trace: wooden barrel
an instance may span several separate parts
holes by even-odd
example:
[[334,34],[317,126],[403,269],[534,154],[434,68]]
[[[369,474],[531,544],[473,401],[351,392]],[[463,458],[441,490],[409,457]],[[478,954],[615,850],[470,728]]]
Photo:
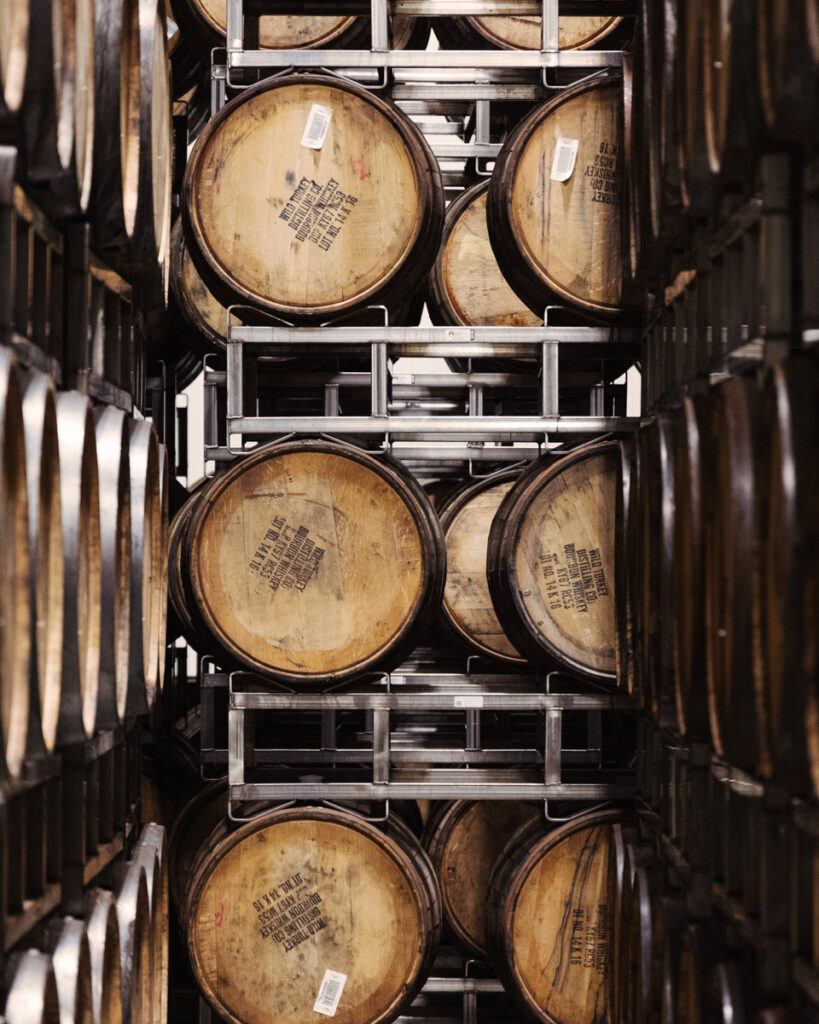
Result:
[[151,916],[152,954],[153,967],[151,975],[151,1008],[150,1019],[153,1024],[167,1024],[168,1015],[169,961],[169,883],[166,833],[164,827],[153,822],[144,826],[134,853],[134,861],[141,864],[145,870]]
[[473,481],[450,499],[439,513],[446,543],[447,567],[445,588],[441,609],[443,622],[455,639],[467,648],[509,664],[526,664],[499,622],[491,598],[487,576],[487,548],[490,530],[495,515],[520,474],[518,469],[500,472],[482,480]]
[[59,1000],[61,1024],[94,1024],[92,989],[92,977],[89,945],[84,921],[69,917],[55,923],[50,931],[50,943],[52,962]]
[[169,512],[171,477],[170,463],[167,446],[161,443],[158,447],[159,457],[159,513],[160,519],[159,554],[159,577],[156,587],[155,602],[158,657],[157,670],[157,689],[161,692],[164,687],[167,649],[167,629],[169,598]]
[[490,878],[497,859],[519,827],[543,811],[536,802],[522,801],[457,801],[439,805],[427,821],[422,842],[432,861],[441,891],[444,917],[456,938],[482,959],[488,958],[486,928],[486,904]]
[[757,61],[762,109],[767,133],[774,142],[803,141],[813,136],[817,104],[816,64],[819,57],[819,20],[813,0],[760,0],[754,5],[757,15]]
[[0,25],[0,118],[14,114],[19,110],[23,97],[29,49],[30,0],[14,0],[14,2],[4,5]]
[[398,663],[430,620],[441,600],[445,571],[445,547],[439,523],[422,489],[396,461],[332,442],[307,440],[264,446],[235,465],[208,488],[188,523],[186,558],[198,614],[230,660],[287,683],[322,686],[354,677],[370,669]]
[[22,115],[24,172],[29,182],[50,185],[44,200],[58,215],[82,214],[87,210],[91,195],[94,137],[94,0],[30,0],[30,41]]
[[434,263],[428,277],[428,310],[433,323],[447,325],[536,326],[542,323],[542,316],[536,316],[517,296],[503,276],[490,244],[486,216],[487,192],[490,183],[486,180],[466,189],[447,208],[441,243]]
[[231,833],[200,861],[193,876],[186,920],[188,947],[194,974],[208,1000],[222,1017],[234,1024],[298,1024],[312,1020],[318,1011],[333,1016],[343,1024],[369,1024],[391,1019],[412,1001],[430,965],[440,934],[440,901],[431,871],[419,870],[420,846],[411,846],[406,830],[394,830],[389,836],[353,812],[316,807],[303,807],[267,812]]
[[127,705],[129,669],[132,572],[129,440],[128,419],[125,413],[110,405],[96,410],[96,439],[100,486],[102,579],[101,597],[103,608],[100,657],[98,728],[112,729],[124,719]]
[[674,490],[672,558],[672,594],[673,668],[678,724],[681,732],[692,740],[709,741],[705,679],[705,611],[704,588],[705,558],[705,489],[711,477],[711,462],[713,455],[708,442],[708,399],[686,397],[672,415],[672,433]]
[[612,960],[617,967],[617,974],[612,973],[611,990],[614,997],[614,1020],[632,1021],[640,1011],[644,994],[641,986],[643,977],[646,973],[644,960],[649,955],[650,933],[646,934],[645,921],[641,921],[641,912],[650,896],[645,890],[645,881],[641,882],[641,875],[654,870],[657,864],[653,845],[640,836],[636,829],[630,828],[623,853],[622,890],[614,902],[620,914],[615,929],[620,945]]
[[184,183],[183,221],[187,246],[204,281],[222,304],[243,303],[294,321],[320,321],[380,302],[397,309],[416,293],[437,251],[443,219],[443,192],[438,164],[420,132],[394,105],[348,81],[302,74],[268,80],[248,89],[221,109],[199,136],[187,164]]
[[634,640],[635,636],[633,598],[631,579],[633,560],[631,553],[631,535],[634,529],[632,521],[635,516],[637,485],[637,438],[629,437],[619,443],[620,454],[615,502],[615,615],[616,619],[615,648],[617,687],[629,693],[636,693],[636,675],[634,665]]
[[154,970],[151,916],[145,870],[140,862],[131,861],[126,867],[117,890],[116,908],[119,936],[121,985],[125,1024],[152,1024],[152,975]]
[[673,664],[673,579],[673,516],[675,499],[672,446],[672,425],[670,415],[662,412],[640,432],[640,478],[637,514],[641,520],[640,582],[636,603],[641,643],[643,689],[647,705],[661,726],[681,732],[674,689]]
[[[171,218],[172,156],[170,65],[168,58],[164,4],[156,0],[138,0],[139,48],[139,120],[138,189],[135,224],[128,265],[137,287],[145,313],[159,315],[166,309],[168,291]],[[149,315],[148,323],[150,332],[152,320]]]
[[126,1017],[123,1011],[118,918],[114,894],[106,890],[98,890],[90,896],[86,924],[90,956],[93,1011],[93,1024],[121,1024]]
[[716,388],[708,442],[716,454],[708,501],[705,569],[707,686],[712,739],[715,751],[743,769],[754,770],[760,760],[753,683],[753,598],[754,494],[758,400],[752,381],[733,377]]
[[117,251],[121,254],[133,235],[135,228],[139,187],[141,134],[140,117],[140,51],[139,0],[107,0],[95,5],[95,119],[92,197],[90,217],[94,247],[97,252]]
[[535,663],[560,666],[601,681],[615,682],[614,550],[614,518],[619,450],[615,442],[587,447],[561,459],[543,457],[524,473],[505,498],[492,522],[487,553],[487,571],[490,591],[498,619],[517,649]]
[[680,172],[680,147],[682,143],[682,99],[680,92],[682,77],[682,61],[678,41],[681,30],[681,0],[666,0],[663,5],[662,46],[659,62],[660,79],[659,88],[660,158],[664,213],[663,230],[665,235],[674,211],[680,209],[683,199]]
[[2,348],[0,354],[0,492],[2,522],[0,533],[4,539],[0,564],[0,618],[4,626],[0,633],[0,726],[2,730],[2,753],[0,768],[13,778],[19,776],[26,750],[29,721],[29,677],[31,653],[30,595],[29,588],[29,519],[27,489],[27,472],[21,388],[16,362],[10,350]]
[[64,641],[62,651],[62,679],[58,739],[62,743],[77,743],[93,735],[96,726],[99,686],[102,605],[101,600],[101,542],[99,480],[93,412],[88,398],[76,392],[64,392],[57,397],[57,417],[60,466],[64,577],[63,600]]
[[628,819],[611,824],[610,845],[608,864],[608,886],[611,897],[610,907],[611,925],[611,952],[609,965],[610,979],[608,990],[608,1019],[612,1022],[619,1021],[619,1006],[622,964],[627,946],[626,939],[627,935],[625,905],[627,888],[631,883],[629,875],[631,868],[628,855],[630,849],[638,842],[639,836],[636,823]]
[[228,788],[225,780],[216,780],[206,785],[184,805],[174,822],[168,846],[169,878],[171,897],[180,920],[184,921],[184,912],[194,867],[200,852],[208,838],[217,826],[228,817]]
[[[623,202],[621,192],[623,135],[621,82],[613,76],[569,87],[525,117],[506,140],[496,162],[488,190],[487,213],[489,236],[500,268],[515,291],[538,316],[549,304],[566,303],[600,317],[615,319],[623,315]],[[557,144],[562,137],[571,141]]]
[[[542,19],[537,16],[508,16],[493,15],[435,19],[434,30],[445,49],[473,49],[488,48],[540,50],[542,46]],[[578,50],[594,48],[619,49],[622,42],[619,31],[616,39],[611,36],[624,24],[621,17],[585,17],[575,16],[559,18],[559,46],[561,50]]]
[[487,915],[487,931],[492,959],[507,990],[512,993],[527,1015],[546,1024],[589,1024],[606,1018],[610,981],[611,927],[611,896],[608,865],[611,847],[611,826],[622,817],[617,810],[586,814],[546,833],[540,821],[518,831],[497,863],[491,879]]
[[159,455],[157,438],[153,426],[145,421],[129,420],[129,427],[132,570],[131,574],[130,625],[131,647],[129,677],[129,714],[139,714],[153,705],[157,688],[159,653],[159,624],[156,605],[161,574],[162,542],[161,510],[159,496]]
[[5,1024],[60,1024],[60,1007],[51,959],[48,955],[30,948],[20,956],[13,968],[13,973],[8,989],[4,1011]]
[[26,449],[29,521],[29,578],[30,582],[32,638],[30,679],[29,752],[40,750],[51,752],[56,742],[60,702],[63,635],[63,568],[59,448],[56,413],[56,393],[51,378],[33,369],[25,381],[22,407]]
[[680,165],[681,193],[683,205],[693,213],[699,215],[708,214],[712,209],[718,179],[710,164],[705,128],[704,79],[704,42],[706,13],[702,4],[684,3],[678,9],[679,21],[677,34],[679,85],[681,92],[678,97],[681,133],[678,154]]
[[168,558],[169,592],[170,603],[174,616],[169,623],[169,629],[177,636],[183,636],[191,647],[198,650],[206,642],[207,632],[197,611],[190,583],[190,576],[186,559],[187,539],[187,528],[202,492],[201,488],[192,493],[172,520],[169,533],[169,551]]
[[711,1020],[706,1015],[706,997],[708,968],[718,959],[719,951],[714,926],[707,922],[690,924],[682,934],[679,950],[676,999],[674,1020],[678,1022]]
[[710,965],[706,995],[707,1012],[707,1020],[716,1024],[753,1024],[755,1019],[752,1015],[754,1006],[753,988],[756,979],[750,976],[737,957]]
[[767,778],[776,773],[790,789],[803,791],[811,786],[811,766],[819,740],[812,734],[816,724],[810,713],[816,699],[812,692],[813,682],[805,671],[804,661],[806,618],[804,613],[811,549],[815,542],[818,478],[815,455],[819,434],[819,362],[813,355],[792,360],[769,370],[762,399],[759,429],[761,459],[755,479],[756,559],[753,620],[755,624],[754,665],[755,687],[760,710],[759,729],[760,767]]

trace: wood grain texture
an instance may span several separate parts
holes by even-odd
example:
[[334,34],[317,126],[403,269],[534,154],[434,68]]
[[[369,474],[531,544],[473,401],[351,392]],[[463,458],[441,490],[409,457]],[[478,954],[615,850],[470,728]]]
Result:
[[393,461],[376,460],[357,450],[319,441],[271,445],[246,458],[208,489],[188,526],[188,565],[196,604],[205,623],[231,659],[274,678],[306,684],[348,678],[398,657],[439,601],[444,579],[445,555],[440,527],[422,490]]
[[187,919],[188,946],[194,972],[211,1004],[233,1024],[298,1024],[315,1020],[314,1006],[326,969],[347,975],[334,1018],[342,1024],[370,1024],[389,1019],[411,1000],[422,979],[438,937],[440,915],[430,901],[435,897],[402,845],[352,813],[320,808],[296,808],[266,813],[232,833],[201,863],[194,878]]
[[441,805],[432,815],[425,828],[423,842],[433,863],[441,890],[444,914],[449,925],[458,939],[479,956],[485,958],[489,955],[486,931],[487,900],[490,878],[498,858],[517,829],[541,811],[538,803],[522,801],[457,801]]
[[[297,320],[316,320],[382,301],[396,308],[413,294],[434,258],[443,219],[443,194],[437,163],[419,132],[395,107],[359,87],[313,75],[297,75],[261,83],[225,106],[199,137],[186,167],[183,214],[186,240],[195,263],[207,286],[222,303],[248,303],[274,314]],[[301,144],[314,103],[332,112],[324,141],[318,150]]]
[[490,244],[486,216],[486,198],[489,182],[484,181],[466,190],[453,201],[447,209],[441,244],[428,279],[430,315],[434,323],[458,325],[517,326],[536,326],[543,322],[518,297],[504,277]]
[[32,599],[31,612],[32,635],[29,731],[29,750],[44,749],[50,752],[55,747],[60,704],[62,651],[63,641],[63,571],[59,447],[56,416],[56,392],[52,381],[44,374],[30,370],[24,385],[22,407],[26,449],[29,520],[29,575]]
[[150,904],[144,867],[135,860],[124,866],[124,873],[117,889],[116,908],[119,934],[120,968],[123,1002],[129,1024],[153,1024],[151,998],[152,975],[154,967]]
[[[541,18],[535,16],[493,17],[481,16],[467,19],[478,32],[495,45],[505,49],[541,49]],[[559,45],[561,50],[587,49],[598,45],[623,19],[615,17],[564,17],[559,19]]]
[[511,840],[494,871],[490,888],[488,924],[492,954],[502,979],[530,1017],[546,1024],[608,1024],[613,893],[610,888],[609,863],[612,824],[621,816],[616,810],[588,814],[544,834],[542,822],[523,827]]
[[[565,302],[604,317],[616,317],[621,314],[623,272],[623,203],[622,194],[623,136],[621,85],[619,79],[609,78],[569,88],[527,116],[506,140],[497,161],[488,191],[487,214],[490,239],[501,269],[514,289],[536,314],[550,302]],[[562,137],[579,140],[573,172],[566,182],[551,178],[557,140]]]
[[515,469],[484,481],[473,482],[449,501],[440,514],[447,547],[447,571],[442,610],[447,623],[461,641],[480,653],[517,665],[526,662],[502,629],[492,602],[486,573],[487,551],[490,530],[495,514],[519,475]]
[[594,678],[613,681],[615,677],[614,545],[618,447],[605,442],[559,460],[539,459],[508,494],[493,521],[488,547],[487,568],[491,594],[500,623],[521,652],[538,663],[558,664]]

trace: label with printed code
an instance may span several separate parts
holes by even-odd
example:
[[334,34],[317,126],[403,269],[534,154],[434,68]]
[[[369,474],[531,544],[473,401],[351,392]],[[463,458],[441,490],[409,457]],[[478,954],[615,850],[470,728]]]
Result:
[[331,1017],[335,1016],[347,977],[345,974],[327,969],[325,973],[312,1012]]
[[482,695],[465,695],[455,697],[454,704],[455,708],[483,708],[484,700]]
[[565,137],[557,139],[550,176],[553,181],[565,182],[573,175],[578,150],[579,140]]
[[333,113],[332,109],[318,104],[312,104],[301,141],[301,145],[313,149],[320,149],[324,143]]

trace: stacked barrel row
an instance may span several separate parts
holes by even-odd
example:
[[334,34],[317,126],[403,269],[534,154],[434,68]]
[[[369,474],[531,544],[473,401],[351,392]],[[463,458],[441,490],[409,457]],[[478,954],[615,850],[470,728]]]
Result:
[[10,0],[4,22],[0,82],[0,141],[16,148],[16,176],[35,205],[61,230],[66,221],[79,219],[89,224],[91,251],[135,287],[143,327],[154,341],[167,303],[172,164],[170,79],[164,6],[154,0]]
[[44,926],[42,949],[31,949],[10,955],[6,971],[4,1019],[8,1024],[81,1024],[128,1021],[134,1024],[167,1024],[168,945],[168,867],[164,828],[152,823],[145,827],[129,861],[121,866],[114,890],[96,889],[89,892],[84,918],[56,916]]
[[36,371],[22,372],[9,349],[0,348],[0,452],[3,552],[1,597],[3,629],[0,635],[2,767],[5,779],[16,780],[28,760],[41,758],[68,744],[78,744],[149,709],[162,682],[164,667],[164,630],[167,584],[167,533],[168,465],[152,426],[111,407],[93,408],[87,397],[75,392],[57,392],[49,378]]
[[623,444],[617,535],[621,558],[618,563],[619,679],[650,708],[660,725],[693,740],[709,742],[718,756],[766,779],[776,779],[796,793],[819,792],[816,770],[817,625],[817,487],[815,446],[819,432],[819,361],[809,352],[768,370],[761,379],[735,377],[658,415],[634,442]]

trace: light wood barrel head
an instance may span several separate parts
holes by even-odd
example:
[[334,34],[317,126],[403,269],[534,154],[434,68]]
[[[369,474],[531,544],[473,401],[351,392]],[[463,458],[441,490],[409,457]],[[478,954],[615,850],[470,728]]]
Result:
[[[540,50],[542,46],[541,18],[536,16],[475,16],[466,20],[485,38],[494,45],[506,49],[523,49]],[[559,46],[561,50],[571,50],[586,49],[596,46],[621,23],[622,19],[618,17],[560,17],[559,22]]]
[[23,407],[29,502],[30,574],[32,598],[32,612],[31,705],[29,746],[53,751],[56,741],[60,702],[63,635],[63,569],[59,447],[56,414],[56,393],[50,377],[37,371],[30,371],[24,384]]
[[97,410],[95,417],[100,489],[102,557],[102,623],[98,727],[113,728],[124,719],[126,710],[130,649],[131,549],[130,473],[128,417],[120,410],[110,406]]
[[302,1024],[316,1019],[314,1009],[328,971],[336,972],[335,1019],[342,1024],[369,1024],[390,1019],[410,1000],[420,981],[432,929],[424,884],[401,846],[354,814],[317,808],[296,808],[268,813],[239,829],[215,848],[195,875],[187,923],[189,952],[196,977],[216,1011],[235,1024]]
[[517,829],[543,810],[535,801],[458,801],[445,806],[431,818],[425,830],[424,844],[432,860],[441,890],[444,913],[447,921],[457,937],[479,956],[486,958],[488,954],[486,930],[487,899],[491,874],[498,858]]
[[99,483],[95,431],[91,405],[86,397],[76,392],[65,392],[57,397],[57,415],[60,467],[64,573],[62,679],[60,715],[58,725],[58,740],[69,743],[79,742],[94,734],[98,705],[102,605],[101,600],[102,551],[101,546]]
[[450,204],[447,210],[441,245],[429,277],[429,284],[434,321],[458,325],[515,326],[536,326],[543,322],[517,296],[503,275],[491,247],[486,219],[486,195],[489,184],[487,180],[469,188]]
[[150,909],[145,871],[142,864],[132,861],[126,867],[117,892],[116,905],[119,935],[121,980],[126,1024],[153,1024],[151,995],[152,977],[154,968]]
[[605,442],[560,459],[536,462],[507,495],[492,524],[487,560],[490,589],[498,618],[519,650],[539,663],[550,660],[596,679],[613,680],[615,672],[614,557],[614,516],[619,452],[616,444]]
[[188,528],[190,578],[197,606],[210,631],[233,659],[271,677],[299,683],[323,683],[351,677],[396,656],[440,597],[445,559],[440,528],[423,492],[396,465],[351,448],[319,441],[269,445],[243,460],[207,489]]
[[94,1024],[121,1024],[125,1018],[123,1011],[120,958],[119,931],[115,896],[111,891],[98,890],[90,897],[86,923],[86,930],[88,939],[91,965],[93,1016]]
[[5,1024],[61,1024],[59,999],[51,959],[47,954],[31,949],[21,955],[14,969],[13,977],[8,990],[4,1012]]
[[[487,203],[489,235],[500,267],[515,290],[537,315],[552,301],[565,302],[606,318],[622,315],[624,264],[622,246],[623,231],[622,198],[623,134],[621,83],[614,77],[572,87],[528,115],[508,137],[499,156],[490,184]],[[577,143],[574,158],[570,150]]]
[[129,678],[129,714],[138,714],[153,705],[157,689],[159,654],[159,621],[156,613],[157,585],[162,573],[162,534],[160,510],[158,441],[153,426],[145,421],[130,421],[131,525],[132,566],[131,581],[131,648]]
[[61,1024],[93,1024],[92,978],[89,945],[84,922],[75,918],[67,918],[58,923],[52,938],[52,962],[59,999]]
[[30,0],[13,0],[0,8],[0,110],[14,113],[19,109],[22,99],[27,67],[29,40]]
[[732,71],[732,21],[730,0],[723,0],[708,7],[703,15],[703,80],[705,132],[708,160],[713,173],[720,174],[728,133],[728,119],[730,94],[729,90]]
[[207,285],[222,303],[245,302],[286,318],[324,319],[388,297],[396,306],[413,293],[430,264],[444,214],[440,176],[429,148],[413,125],[390,104],[352,84],[311,75],[298,75],[261,83],[226,105],[199,136],[186,168],[183,214],[186,238],[194,260]]
[[441,514],[447,549],[447,571],[442,610],[446,620],[461,641],[483,654],[517,665],[526,663],[500,625],[493,605],[486,573],[487,548],[490,530],[495,515],[519,474],[516,470],[472,484],[449,502]]
[[72,27],[73,43],[76,55],[76,74],[73,87],[74,135],[73,172],[78,208],[84,213],[89,207],[92,186],[95,122],[95,0],[75,0],[75,15]]
[[28,490],[21,388],[16,362],[9,349],[0,349],[0,531],[3,541],[0,545],[0,619],[3,625],[0,631],[0,728],[2,732],[2,754],[0,765],[12,778],[19,775],[25,755],[29,725],[29,677],[31,661],[31,615],[29,581],[30,564]]
[[[259,20],[259,47],[263,49],[297,49],[327,46],[355,26],[361,19],[343,16],[325,16],[309,17],[294,15],[264,15]],[[227,0],[187,0],[178,6],[185,9],[193,8],[192,14],[201,22],[203,27],[214,40],[213,45],[225,46],[227,15]]]
[[494,872],[491,884],[489,925],[492,951],[505,983],[534,1019],[549,1024],[588,1024],[607,1019],[612,927],[609,865],[611,825],[620,818],[619,812],[607,811],[583,816],[543,835],[524,826],[510,842]]

